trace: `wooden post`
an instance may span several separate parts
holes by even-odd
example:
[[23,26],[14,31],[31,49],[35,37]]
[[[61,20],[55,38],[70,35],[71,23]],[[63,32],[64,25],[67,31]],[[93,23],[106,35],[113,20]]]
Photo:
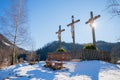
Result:
[[100,17],[100,15],[98,15],[94,17],[93,16],[93,12],[91,10],[90,14],[91,18],[86,22],[84,23],[86,24],[90,23],[90,27],[92,28],[92,32],[93,40],[93,45],[96,46],[95,33],[94,27],[93,24],[96,19]]
[[55,33],[59,35],[58,36],[59,48],[61,48],[61,32],[65,31],[65,29],[61,29],[61,25],[59,25],[59,29],[58,32]]
[[71,26],[71,31],[73,42],[73,50],[76,51],[75,40],[75,33],[74,24],[80,21],[79,19],[75,21],[74,20],[74,16],[72,16],[72,23],[71,23],[67,25],[68,27]]

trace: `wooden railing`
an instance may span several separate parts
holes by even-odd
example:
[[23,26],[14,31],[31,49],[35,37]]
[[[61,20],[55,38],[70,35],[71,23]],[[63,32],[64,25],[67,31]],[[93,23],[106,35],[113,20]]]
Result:
[[111,61],[111,57],[109,52],[105,51],[101,51],[93,50],[82,50],[80,54],[82,54],[82,59],[85,60],[100,60],[107,61]]
[[61,52],[63,53],[58,52],[54,52],[52,53],[48,53],[48,58],[46,59],[51,60],[66,61],[71,59],[71,58],[70,54],[66,52]]
[[110,61],[111,59],[110,53],[106,51],[91,50],[90,50],[80,50],[82,51],[71,52],[73,51],[69,52],[61,52],[63,53],[58,52],[48,53],[48,59],[52,60],[56,60],[60,61],[64,60],[63,61],[74,59],[90,60],[97,60]]

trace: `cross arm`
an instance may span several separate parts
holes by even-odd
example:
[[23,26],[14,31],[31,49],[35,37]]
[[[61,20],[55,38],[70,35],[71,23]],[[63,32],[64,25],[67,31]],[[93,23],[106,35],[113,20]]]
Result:
[[61,32],[65,31],[65,29],[62,29]]
[[92,19],[89,19],[89,20],[84,23],[86,24],[90,23]]
[[99,15],[97,16],[96,16],[92,19],[95,20],[101,16]]
[[86,22],[84,23],[87,24],[95,20],[101,16],[99,14],[98,16],[94,16],[96,17],[90,19]]
[[56,32],[57,35],[59,32]]
[[57,34],[62,32],[66,30],[64,29],[61,30],[55,33]]
[[75,21],[67,25],[67,26],[71,26],[72,25],[75,23],[79,22],[80,20],[79,19]]

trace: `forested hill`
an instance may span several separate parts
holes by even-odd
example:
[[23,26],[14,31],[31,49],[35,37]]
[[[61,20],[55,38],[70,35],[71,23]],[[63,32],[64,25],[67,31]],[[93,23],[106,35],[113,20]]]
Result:
[[[98,41],[96,44],[98,49],[102,51],[110,51],[108,52],[112,53],[114,52],[119,53],[119,57],[120,55],[120,42],[115,43],[111,43],[102,41]],[[58,47],[58,42],[56,41],[52,41],[54,42],[49,43],[43,47],[37,50],[37,54],[40,54],[41,56],[41,60],[45,60],[47,55],[47,53],[56,51],[56,50]],[[73,50],[73,44],[71,43],[62,42],[62,46],[66,51],[70,51]],[[76,44],[76,50],[80,50],[83,49],[84,44]]]

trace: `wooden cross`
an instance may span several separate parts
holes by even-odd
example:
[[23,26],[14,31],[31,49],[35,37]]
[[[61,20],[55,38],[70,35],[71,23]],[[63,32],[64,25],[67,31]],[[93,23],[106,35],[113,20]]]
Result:
[[71,31],[73,42],[73,47],[74,51],[76,51],[75,40],[75,33],[74,24],[80,21],[79,19],[75,21],[74,20],[74,16],[72,16],[72,23],[71,23],[67,25],[68,27],[71,26]]
[[59,47],[60,49],[61,47],[61,32],[65,31],[65,29],[62,29],[61,31],[61,25],[59,25],[59,29],[58,32],[55,33],[58,34]]
[[93,40],[93,45],[96,46],[95,33],[94,26],[93,25],[94,21],[100,17],[100,15],[98,15],[94,17],[93,16],[93,12],[91,10],[90,14],[91,18],[86,22],[84,23],[86,24],[90,23],[90,27],[92,28],[92,32]]

